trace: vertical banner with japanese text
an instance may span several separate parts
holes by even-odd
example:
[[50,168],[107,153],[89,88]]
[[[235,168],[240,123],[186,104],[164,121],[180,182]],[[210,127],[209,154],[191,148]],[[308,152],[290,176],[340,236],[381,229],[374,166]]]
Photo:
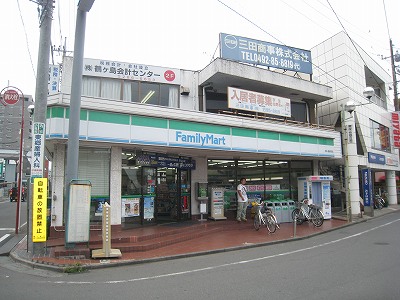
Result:
[[32,129],[32,148],[31,171],[31,183],[34,178],[42,178],[44,175],[44,155],[45,133],[45,123],[41,123],[35,122]]
[[33,191],[33,202],[32,235],[32,242],[45,242],[47,237],[47,184],[48,178],[34,178]]
[[363,183],[362,184],[363,189],[363,194],[364,206],[367,207],[372,206],[373,204],[373,194],[372,187],[373,189],[372,182],[371,169],[362,169],[362,179]]
[[399,112],[392,112],[391,115],[393,130],[393,135],[394,145],[393,143],[394,148],[400,148],[400,119]]

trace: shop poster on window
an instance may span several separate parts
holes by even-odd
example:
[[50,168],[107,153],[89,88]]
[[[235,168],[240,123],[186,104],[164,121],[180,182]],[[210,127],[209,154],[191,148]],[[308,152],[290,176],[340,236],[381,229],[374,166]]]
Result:
[[144,199],[144,219],[153,219],[154,217],[154,196],[145,196]]
[[129,217],[140,216],[140,198],[123,198],[122,201],[122,217]]

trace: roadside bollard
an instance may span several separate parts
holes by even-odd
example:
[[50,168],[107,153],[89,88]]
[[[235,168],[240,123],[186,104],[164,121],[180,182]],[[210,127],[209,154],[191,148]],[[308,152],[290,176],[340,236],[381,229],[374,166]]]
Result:
[[296,213],[294,217],[294,221],[293,224],[294,222],[293,233],[293,237],[296,237],[296,231],[297,219],[297,215]]

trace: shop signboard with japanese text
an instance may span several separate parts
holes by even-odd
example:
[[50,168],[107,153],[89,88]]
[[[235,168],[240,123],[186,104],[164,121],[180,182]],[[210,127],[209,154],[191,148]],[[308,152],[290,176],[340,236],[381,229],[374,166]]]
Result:
[[58,93],[59,89],[58,87],[60,78],[60,66],[56,65],[50,65],[49,68],[49,74],[48,89],[49,95],[51,95],[57,93]]
[[291,112],[290,99],[251,91],[236,88],[232,87],[228,87],[228,108],[243,110],[261,113],[276,115],[287,117],[291,117]]
[[169,68],[140,64],[97,59],[84,59],[83,66],[83,76],[100,77],[112,78],[160,83],[173,84],[180,85],[180,70],[178,69]]
[[253,39],[222,33],[220,33],[220,42],[221,58],[257,65],[270,67],[304,73],[308,74],[312,74],[311,51],[291,47]]
[[44,154],[45,132],[45,124],[36,122],[33,124],[32,135],[32,149],[31,172],[31,180],[37,177],[43,177],[44,171]]
[[394,142],[393,146],[396,148],[400,148],[400,121],[399,112],[392,112],[391,115],[392,119],[393,131],[393,138]]
[[373,198],[372,189],[372,181],[371,170],[369,169],[362,169],[362,179],[363,183],[362,184],[363,190],[363,194],[364,206],[366,206],[367,207],[372,205],[373,201],[372,196]]
[[35,178],[33,182],[33,202],[32,225],[32,242],[45,242],[47,238],[47,178]]

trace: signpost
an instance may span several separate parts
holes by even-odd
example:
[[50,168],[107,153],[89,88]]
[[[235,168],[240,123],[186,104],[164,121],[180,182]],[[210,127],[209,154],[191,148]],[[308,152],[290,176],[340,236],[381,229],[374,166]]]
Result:
[[25,111],[24,104],[25,100],[22,91],[15,87],[8,86],[1,91],[1,101],[4,106],[17,104],[20,99],[22,99],[21,117],[20,140],[20,144],[18,166],[17,193],[17,204],[15,233],[18,234],[19,232],[20,210],[20,205],[22,193],[22,176],[23,154],[23,149],[24,127],[24,109]]

